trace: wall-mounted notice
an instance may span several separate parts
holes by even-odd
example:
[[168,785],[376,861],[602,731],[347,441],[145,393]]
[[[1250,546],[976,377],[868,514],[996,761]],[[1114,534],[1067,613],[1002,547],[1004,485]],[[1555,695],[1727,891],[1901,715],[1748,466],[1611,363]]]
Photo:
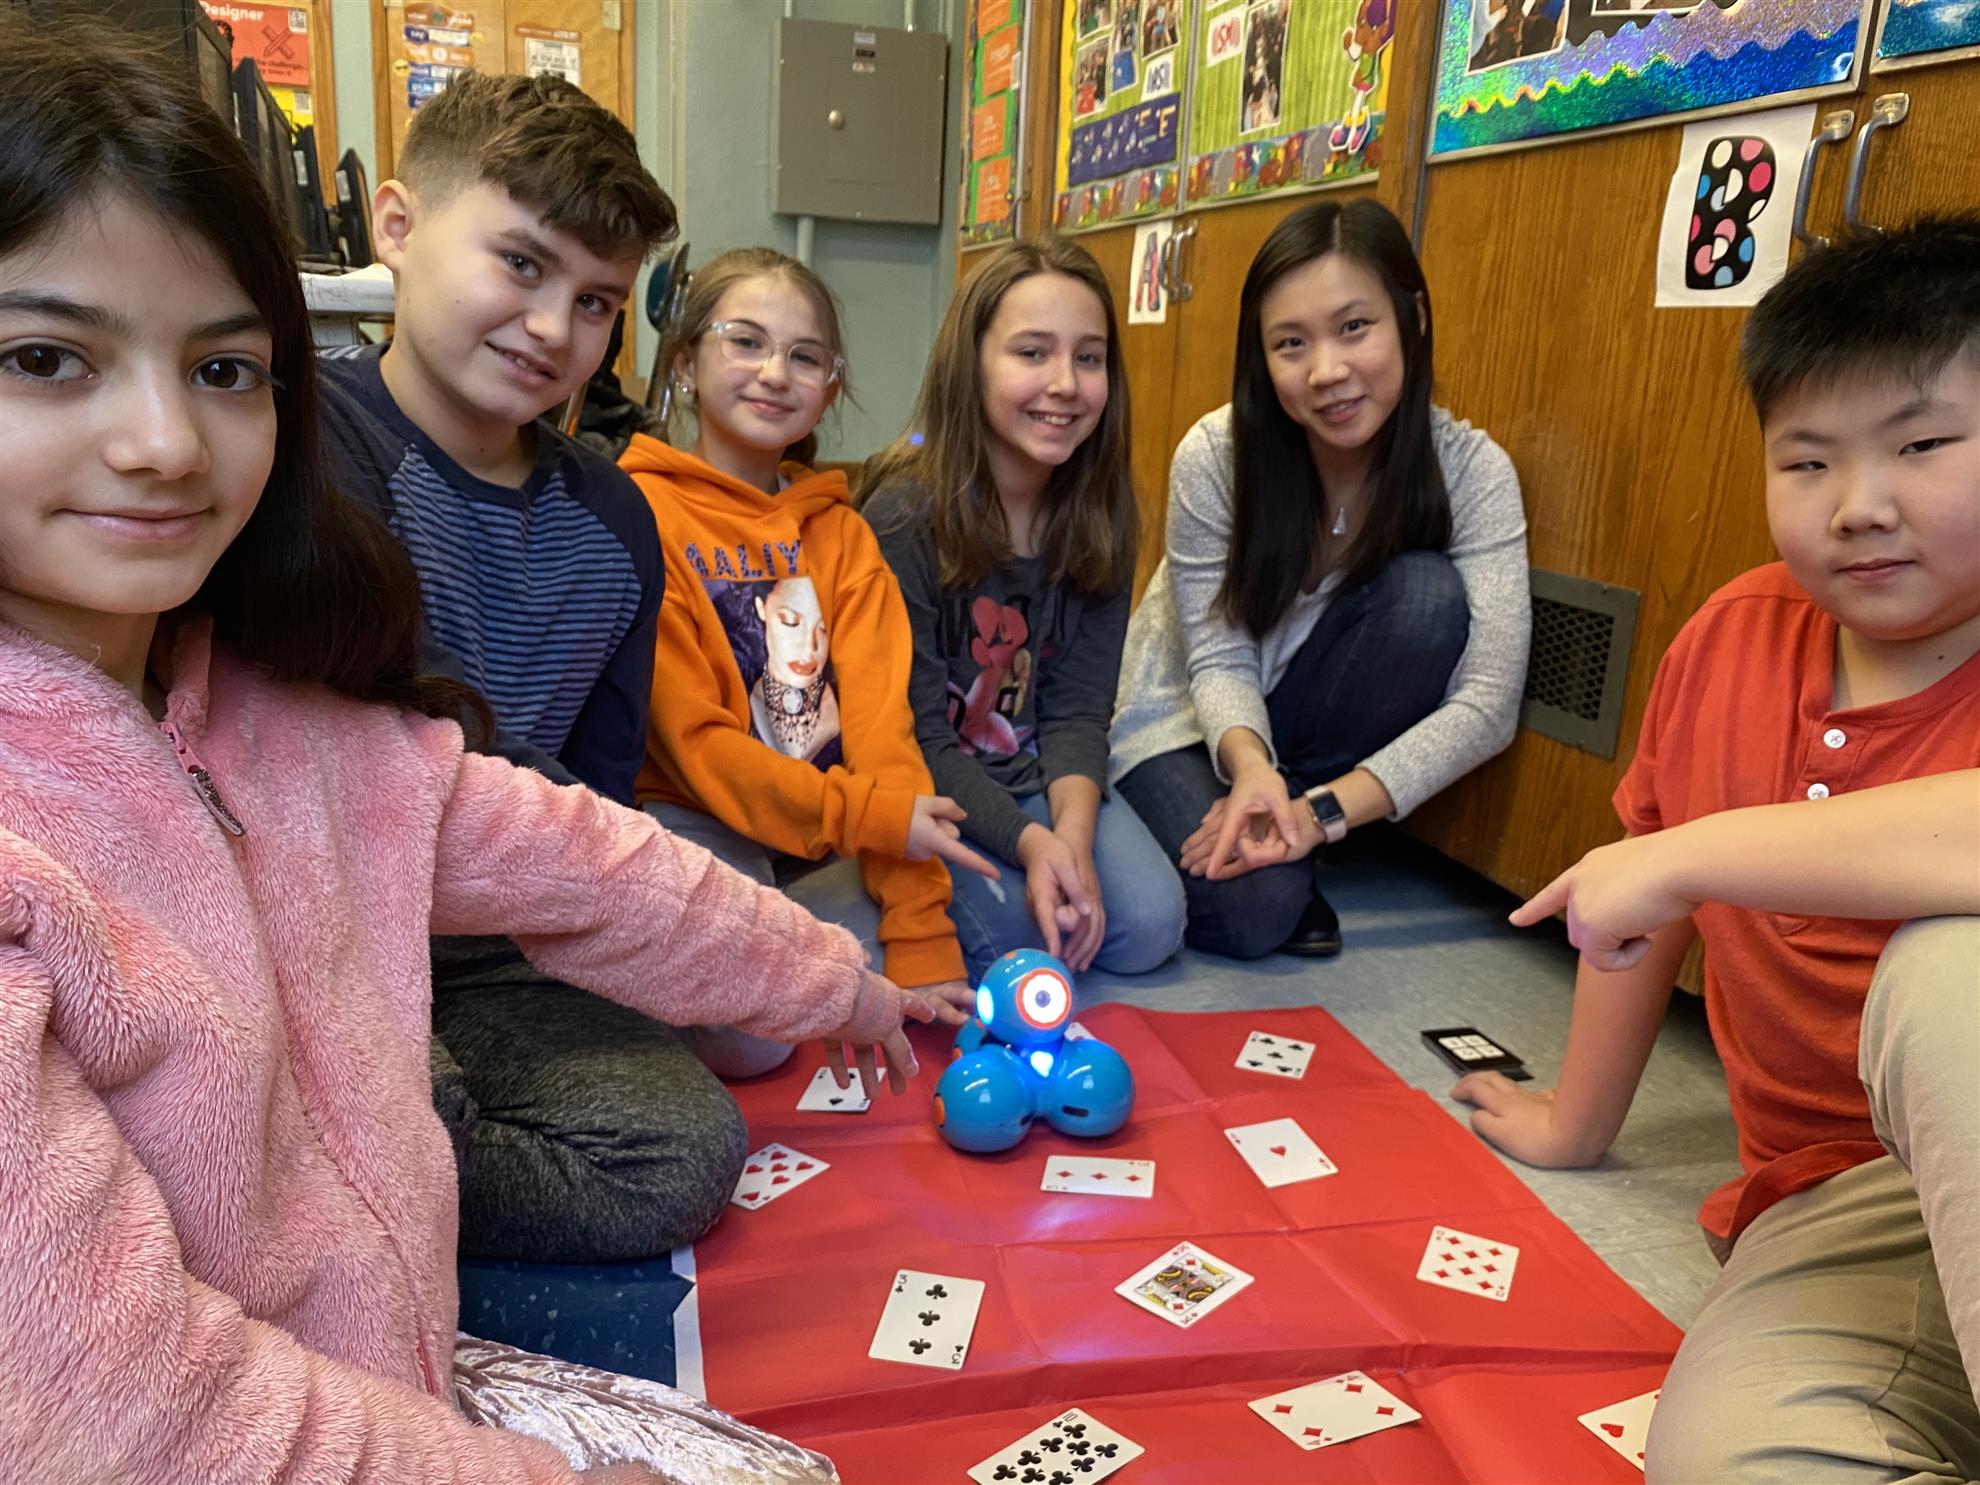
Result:
[[1660,307],[1753,306],[1782,275],[1788,262],[1795,191],[1814,128],[1816,105],[1810,104],[1688,124],[1683,132],[1678,164],[1669,186],[1658,244],[1656,304]]
[[1025,54],[1027,0],[972,0],[970,39],[965,53],[967,106],[963,123],[962,207],[959,230],[962,245],[968,247],[1010,238],[1015,234],[1021,170],[1022,69]]
[[1060,73],[1059,126],[1053,221],[1062,230],[1079,230],[1179,209],[1183,91],[1188,75],[1194,32],[1185,0],[1069,0],[1064,9]]
[[1191,92],[1189,128],[1190,162],[1184,197],[1189,205],[1206,205],[1278,190],[1318,187],[1366,177],[1378,168],[1396,0],[1211,0],[1201,17],[1203,59]]

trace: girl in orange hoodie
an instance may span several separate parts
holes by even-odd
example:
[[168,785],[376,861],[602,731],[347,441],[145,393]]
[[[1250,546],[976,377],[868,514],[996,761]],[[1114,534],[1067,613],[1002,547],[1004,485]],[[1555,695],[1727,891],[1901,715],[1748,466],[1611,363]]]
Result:
[[[698,271],[662,361],[696,414],[697,437],[689,453],[637,435],[621,460],[652,506],[662,542],[666,582],[658,625],[647,757],[637,785],[638,801],[667,827],[881,948],[887,973],[899,985],[968,1009],[972,1000],[948,906],[951,886],[943,860],[994,879],[997,870],[960,841],[961,808],[936,793],[917,744],[907,688],[913,647],[901,593],[869,527],[852,509],[843,473],[812,471],[816,426],[847,385],[839,316],[831,291],[810,268],[770,248],[725,252]],[[724,1076],[752,1076],[780,1065],[791,1049],[727,1028],[699,1027],[688,1036],[707,1064]]]

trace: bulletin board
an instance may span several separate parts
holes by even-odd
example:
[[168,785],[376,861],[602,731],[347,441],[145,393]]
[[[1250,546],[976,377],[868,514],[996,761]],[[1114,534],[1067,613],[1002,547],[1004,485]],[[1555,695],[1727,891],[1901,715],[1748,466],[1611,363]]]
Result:
[[1739,109],[1761,100],[1783,102],[1852,90],[1859,75],[1867,40],[1868,0],[1655,0],[1648,9],[1638,0],[1446,0],[1429,155],[1438,158],[1529,144],[1570,133]]
[[1971,0],[1886,0],[1881,13],[1872,69],[1877,71],[1980,56],[1980,5]]
[[1022,190],[1022,128],[1024,63],[1029,51],[1029,19],[1037,0],[972,0],[965,67],[967,107],[962,125],[962,208],[959,218],[960,243],[966,248],[1008,239],[1016,235],[1016,204]]
[[1176,211],[1180,204],[1184,90],[1188,82],[1193,30],[1189,0],[1065,0],[1059,74],[1059,121],[1053,220],[1061,230],[1075,231]]
[[1378,168],[1397,0],[1209,0],[1201,13],[1197,65],[1189,99],[1187,204],[1193,207],[1244,199],[1266,192],[1324,186],[1370,177]]

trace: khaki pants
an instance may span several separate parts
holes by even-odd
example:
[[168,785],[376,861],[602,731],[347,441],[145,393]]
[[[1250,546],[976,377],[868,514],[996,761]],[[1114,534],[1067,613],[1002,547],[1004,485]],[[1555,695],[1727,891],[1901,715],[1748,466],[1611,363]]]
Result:
[[1939,918],[1908,923],[1890,942],[1870,987],[1861,1029],[1859,1068],[1886,1157],[1845,1172],[1769,1207],[1739,1238],[1675,1360],[1655,1412],[1647,1446],[1647,1479],[1669,1485],[1827,1485],[1832,1482],[1980,1480],[1980,1081],[1980,918]]

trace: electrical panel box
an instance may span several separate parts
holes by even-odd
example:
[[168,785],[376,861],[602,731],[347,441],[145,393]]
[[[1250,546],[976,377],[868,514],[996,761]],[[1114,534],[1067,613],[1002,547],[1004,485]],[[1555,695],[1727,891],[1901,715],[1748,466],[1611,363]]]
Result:
[[939,33],[785,18],[778,25],[775,210],[785,214],[877,222],[936,224],[942,219],[942,173],[946,138],[947,38]]

